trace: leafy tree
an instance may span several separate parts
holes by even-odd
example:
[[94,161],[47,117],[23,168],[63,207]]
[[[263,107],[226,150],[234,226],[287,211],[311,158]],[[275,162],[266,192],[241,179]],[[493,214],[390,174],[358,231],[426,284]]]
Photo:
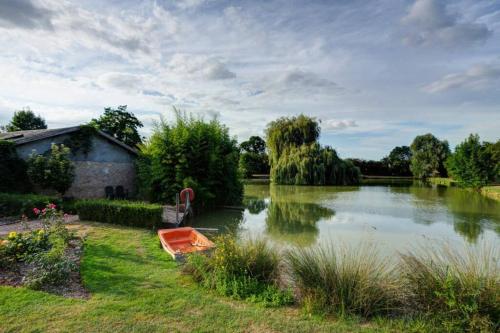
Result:
[[265,141],[260,137],[258,136],[251,136],[248,140],[241,143],[240,146],[241,150],[244,152],[261,154],[265,153],[266,145]]
[[320,133],[319,123],[313,118],[301,115],[289,118],[284,117],[270,123],[266,129],[267,143],[270,159],[272,181],[277,184],[314,185],[328,185],[337,184],[344,185],[358,183],[360,178],[360,170],[349,161],[344,161],[339,158],[334,149],[330,147],[321,147],[317,141]]
[[18,156],[14,143],[6,140],[0,140],[0,192],[26,192],[30,190],[30,183],[27,177],[26,168],[26,162],[20,158]]
[[176,194],[184,187],[192,187],[197,195],[194,204],[199,208],[210,208],[220,205],[229,205],[242,203],[243,187],[238,170],[239,150],[236,140],[230,137],[228,129],[216,119],[206,123],[200,118],[189,117],[176,110],[176,123],[170,124],[163,121],[157,125],[150,139],[144,144],[140,146],[140,155],[137,163],[138,171],[139,190],[143,197],[153,201],[174,203]]
[[240,144],[241,153],[239,163],[239,167],[241,172],[245,177],[249,177],[253,174],[265,174],[269,173],[269,162],[268,157],[265,151],[265,141],[258,136],[253,136],[249,138],[249,140],[245,141]]
[[134,147],[142,142],[141,137],[138,132],[138,128],[142,128],[143,124],[137,119],[133,113],[127,111],[127,105],[122,105],[115,109],[108,107],[104,109],[104,114],[97,119],[92,119],[89,124],[113,136],[117,139],[132,147]]
[[357,159],[347,159],[350,161],[357,167],[359,168],[362,175],[375,176],[390,176],[391,174],[390,170],[387,164],[384,160],[382,161],[369,160]]
[[441,141],[431,134],[427,134],[416,137],[410,147],[412,155],[410,166],[410,168],[414,176],[421,179],[429,177],[439,176],[446,177],[447,175],[444,163],[451,152],[447,141]]
[[390,154],[381,161],[387,166],[390,171],[391,175],[398,176],[410,176],[411,174],[410,166],[411,160],[412,155],[410,147],[406,146],[397,146],[389,153]]
[[458,182],[461,186],[478,188],[487,184],[495,180],[496,176],[498,160],[495,162],[490,146],[491,144],[485,143],[481,143],[478,135],[471,134],[467,139],[456,147],[454,153],[447,158],[446,165],[447,169],[452,178]]
[[25,130],[29,130],[46,129],[47,127],[44,119],[39,115],[35,115],[33,111],[28,107],[21,110],[15,112],[9,124],[6,125],[5,129],[9,132]]
[[71,152],[69,148],[62,145],[52,144],[51,148],[47,155],[43,155],[32,153],[28,161],[28,168],[27,172],[31,182],[39,186],[43,189],[53,189],[63,194],[70,188],[74,178],[74,166],[72,162],[69,158]]

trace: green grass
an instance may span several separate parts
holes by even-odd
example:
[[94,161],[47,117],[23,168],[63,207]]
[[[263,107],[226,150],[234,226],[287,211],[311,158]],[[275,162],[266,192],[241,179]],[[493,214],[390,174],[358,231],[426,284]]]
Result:
[[438,177],[432,177],[427,179],[428,182],[434,185],[446,186],[447,187],[456,186],[456,181],[450,178]]
[[500,185],[492,186],[486,186],[481,188],[481,193],[486,196],[495,200],[500,201]]
[[0,332],[200,332],[272,332],[276,331],[293,332],[420,332],[431,330],[423,321],[404,322],[400,320],[374,319],[370,322],[362,322],[355,319],[335,320],[331,318],[306,315],[298,308],[286,307],[269,309],[249,302],[232,300],[197,286],[190,277],[180,273],[180,267],[160,248],[156,235],[146,230],[102,224],[92,224],[86,240],[81,272],[85,285],[92,295],[88,300],[69,299],[24,288],[0,287]]

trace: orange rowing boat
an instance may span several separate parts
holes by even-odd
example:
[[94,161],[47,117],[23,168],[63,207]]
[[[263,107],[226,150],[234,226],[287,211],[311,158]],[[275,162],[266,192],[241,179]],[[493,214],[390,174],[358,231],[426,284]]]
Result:
[[158,230],[158,234],[162,247],[175,259],[180,259],[184,254],[200,251],[204,251],[214,247],[214,243],[209,240],[202,234],[193,228],[189,227],[180,227],[182,228],[168,229],[164,229]]

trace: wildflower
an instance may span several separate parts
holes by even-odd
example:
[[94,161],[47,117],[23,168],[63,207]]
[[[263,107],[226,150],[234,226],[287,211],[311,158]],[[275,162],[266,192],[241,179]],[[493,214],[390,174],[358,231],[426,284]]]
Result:
[[39,215],[40,214],[40,210],[39,209],[35,207],[34,209],[33,207],[33,211],[35,215]]
[[8,239],[15,239],[17,237],[17,233],[13,231],[14,232],[10,232],[8,236]]

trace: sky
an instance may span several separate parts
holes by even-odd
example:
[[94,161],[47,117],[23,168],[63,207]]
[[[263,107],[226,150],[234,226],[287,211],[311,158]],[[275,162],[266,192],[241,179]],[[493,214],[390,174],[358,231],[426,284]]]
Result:
[[49,129],[85,123],[101,114],[104,107],[125,105],[145,124],[141,134],[148,136],[158,119],[173,120],[173,107],[202,116],[207,120],[218,117],[241,142],[252,135],[263,135],[267,124],[278,117],[305,114],[321,120],[321,143],[334,147],[342,157],[378,159],[388,154],[393,147],[410,144],[415,136],[430,132],[442,139],[447,139],[452,147],[462,141],[471,133],[478,133],[483,140],[494,141],[500,138],[500,0],[372,0],[303,0],[251,0],[247,1],[189,0],[169,1],[107,0],[0,0],[0,124],[7,124],[15,111],[28,106],[47,121]]

